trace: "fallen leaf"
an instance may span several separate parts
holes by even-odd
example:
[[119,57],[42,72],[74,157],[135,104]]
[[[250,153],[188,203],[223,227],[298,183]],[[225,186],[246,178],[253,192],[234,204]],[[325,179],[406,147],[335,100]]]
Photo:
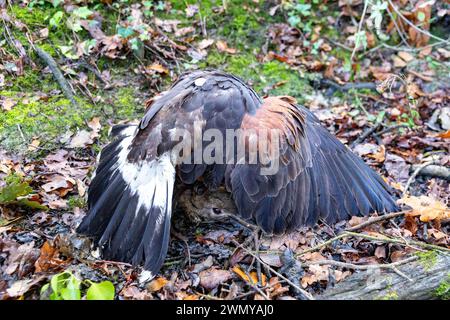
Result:
[[414,60],[414,56],[409,53],[404,51],[399,51],[397,55],[407,63],[413,60]]
[[6,98],[6,99],[2,101],[2,106],[3,110],[8,111],[10,111],[17,103],[17,102],[10,98]]
[[31,143],[28,148],[29,151],[33,151],[37,150],[40,144],[40,141],[37,139],[33,139]]
[[375,252],[374,254],[377,258],[381,259],[385,259],[386,257],[386,248],[383,246],[377,246],[376,250],[375,248]]
[[226,270],[218,269],[214,267],[211,268],[203,271],[201,271],[199,275],[200,279],[200,285],[204,288],[208,290],[211,290],[215,288],[221,284],[229,280],[233,277],[233,275],[230,271]]
[[207,48],[213,44],[214,43],[214,39],[203,39],[203,40],[199,42],[198,47],[201,50],[203,50]]
[[436,136],[440,138],[449,139],[450,137],[450,130],[446,130],[448,131],[440,133]]
[[208,256],[207,258],[200,263],[194,265],[193,269],[192,270],[193,273],[198,273],[211,267],[212,267],[213,263],[213,258],[212,256]]
[[95,132],[101,131],[99,130],[101,129],[100,118],[98,117],[94,117],[87,123],[89,128],[90,128]]
[[41,276],[33,279],[21,280],[14,282],[10,288],[6,289],[8,296],[13,298],[15,297],[19,297],[26,293],[35,285],[42,281],[45,277],[46,276]]
[[216,45],[217,49],[221,52],[226,52],[230,54],[234,54],[238,51],[234,48],[229,48],[226,42],[222,40],[218,40],[216,43]]
[[91,133],[86,130],[81,130],[71,139],[68,147],[71,148],[83,148],[93,143],[93,141],[91,137]]
[[[253,271],[249,273],[249,276],[238,266],[237,265],[232,268],[233,272],[234,272],[243,280],[250,283],[251,284],[257,284],[258,282],[258,276],[256,271]],[[264,287],[266,283],[266,276],[263,274],[261,274],[261,282]]]
[[58,271],[63,268],[64,265],[68,264],[71,260],[63,260],[59,258],[60,254],[56,247],[52,246],[47,240],[42,246],[40,251],[40,255],[35,264],[35,269],[36,273],[52,271],[53,272]]
[[395,55],[393,56],[392,57],[394,67],[401,68],[405,67],[407,64],[404,60],[399,57]]
[[156,63],[153,64],[145,68],[148,70],[152,70],[158,72],[156,73],[167,74],[169,73],[169,70],[160,64]]
[[423,195],[418,197],[412,196],[407,196],[399,200],[399,203],[407,205],[411,207],[412,209],[411,215],[419,216],[422,222],[428,222],[434,220],[441,220],[450,218],[450,209],[443,203],[433,198],[428,196]]
[[404,228],[410,231],[412,235],[415,235],[418,229],[418,227],[415,216],[411,214],[406,214],[405,217]]
[[151,292],[156,292],[162,289],[169,281],[163,277],[158,277],[150,282],[147,286],[147,290]]
[[317,282],[322,281],[327,281],[329,278],[329,266],[325,265],[309,265],[309,269],[307,274],[306,275],[302,277],[301,282],[302,287],[305,288],[310,285]]
[[73,190],[73,186],[77,183],[74,179],[67,177],[59,175],[54,175],[53,177],[52,175],[50,182],[47,183],[41,186],[41,187],[44,191],[48,193],[55,192],[61,196],[62,197],[64,197],[69,191]]

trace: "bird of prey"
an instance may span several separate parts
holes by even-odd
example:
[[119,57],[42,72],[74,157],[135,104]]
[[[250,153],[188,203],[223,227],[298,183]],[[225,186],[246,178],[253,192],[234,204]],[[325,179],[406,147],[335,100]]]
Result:
[[[209,191],[224,187],[230,193],[241,219],[254,223],[267,234],[284,234],[305,225],[314,225],[320,219],[328,223],[334,223],[352,216],[397,211],[398,209],[390,190],[381,177],[322,126],[312,112],[297,103],[294,98],[287,96],[261,98],[238,77],[217,70],[202,70],[184,74],[165,92],[151,99],[145,114],[138,125],[119,125],[112,128],[113,141],[102,150],[98,165],[88,191],[88,213],[78,228],[78,232],[92,237],[105,259],[120,261],[141,265],[153,275],[158,273],[167,254],[175,191],[182,186],[191,186],[201,182]],[[268,146],[277,152],[265,157],[270,161],[262,161],[265,156],[258,156],[256,163],[244,161],[251,156],[244,150],[244,157],[229,162],[230,151],[225,151],[221,157],[218,150],[212,151],[215,161],[192,161],[196,151],[207,149],[208,141],[194,142],[189,153],[180,152],[178,156],[172,151],[180,140],[173,139],[177,132],[182,132],[182,138],[197,131],[204,133],[211,129],[224,134],[229,130],[251,131],[253,138],[266,138],[266,132],[273,130],[279,132],[276,147]],[[263,175],[261,170],[273,164],[275,155],[279,163],[276,172]],[[249,144],[252,139],[247,137],[243,145]],[[227,144],[234,144],[241,138],[236,138]]]

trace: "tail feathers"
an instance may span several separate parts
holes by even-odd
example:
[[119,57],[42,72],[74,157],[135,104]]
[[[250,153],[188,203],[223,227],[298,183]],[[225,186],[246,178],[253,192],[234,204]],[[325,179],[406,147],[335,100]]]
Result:
[[159,271],[167,252],[170,230],[170,224],[172,209],[172,198],[175,175],[175,170],[167,153],[152,161],[145,161],[138,163],[131,163],[127,161],[128,148],[133,138],[133,133],[136,126],[124,128],[116,133],[116,140],[105,148],[100,158],[100,163],[90,187],[88,196],[89,212],[78,228],[77,232],[93,237],[96,245],[100,248],[104,259],[127,262],[136,265],[142,265],[154,275]]

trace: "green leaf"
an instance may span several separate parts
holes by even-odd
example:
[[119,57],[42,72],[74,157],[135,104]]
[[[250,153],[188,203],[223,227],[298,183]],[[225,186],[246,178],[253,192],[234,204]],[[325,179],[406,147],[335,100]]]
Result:
[[58,27],[59,23],[60,23],[64,15],[64,13],[63,11],[59,11],[55,13],[49,21],[50,28],[51,27]]
[[134,34],[134,30],[130,28],[126,27],[119,26],[118,29],[117,34],[121,37],[126,39]]
[[288,19],[288,23],[292,26],[294,27],[298,25],[301,21],[301,20],[298,16],[294,15],[291,15]]
[[66,282],[66,287],[61,289],[61,295],[64,300],[80,300],[81,298],[80,285],[81,281],[77,278],[75,276],[71,275],[71,276]]
[[57,8],[55,7],[57,7],[62,3],[64,3],[64,0],[52,0],[53,7]]
[[81,7],[76,9],[71,13],[74,15],[82,19],[86,19],[94,13],[94,12],[88,9],[88,7]]
[[7,204],[16,201],[18,197],[23,197],[28,195],[32,193],[32,189],[27,181],[22,181],[21,177],[17,175],[12,175],[5,178],[6,186],[0,189],[0,204]]
[[58,46],[64,56],[68,57],[67,58],[75,60],[81,58],[79,57],[81,56],[74,52],[74,48],[71,46]]
[[96,283],[92,283],[87,292],[86,296],[87,300],[113,300],[114,298],[115,292],[114,285],[109,281],[102,281],[104,282]]
[[33,209],[48,210],[49,208],[43,205],[36,201],[32,201],[28,199],[24,198],[17,200],[17,204],[21,206],[28,207]]
[[67,271],[60,273],[53,276],[50,281],[50,285],[54,294],[58,296],[59,296],[61,291],[66,285],[66,283],[70,277],[73,277],[72,273],[68,271]]

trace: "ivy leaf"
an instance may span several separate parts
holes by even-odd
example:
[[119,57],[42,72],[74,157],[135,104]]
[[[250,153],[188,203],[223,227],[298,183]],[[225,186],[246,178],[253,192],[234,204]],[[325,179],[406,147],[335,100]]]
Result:
[[114,298],[115,292],[114,285],[109,281],[102,281],[104,282],[96,283],[92,283],[87,292],[86,296],[87,300],[113,300]]
[[118,29],[117,34],[121,37],[125,39],[133,35],[134,34],[134,30],[130,28],[126,27],[119,26]]
[[89,9],[87,8],[89,7],[81,7],[76,9],[71,13],[74,15],[82,19],[86,19],[94,13],[94,12]]
[[70,59],[77,60],[75,59],[79,59],[80,56],[76,53],[74,52],[74,48],[71,46],[58,46],[61,51],[63,55]]
[[53,28],[53,27],[57,28],[62,19],[64,15],[64,13],[63,11],[59,11],[55,13],[49,21],[49,26]]

